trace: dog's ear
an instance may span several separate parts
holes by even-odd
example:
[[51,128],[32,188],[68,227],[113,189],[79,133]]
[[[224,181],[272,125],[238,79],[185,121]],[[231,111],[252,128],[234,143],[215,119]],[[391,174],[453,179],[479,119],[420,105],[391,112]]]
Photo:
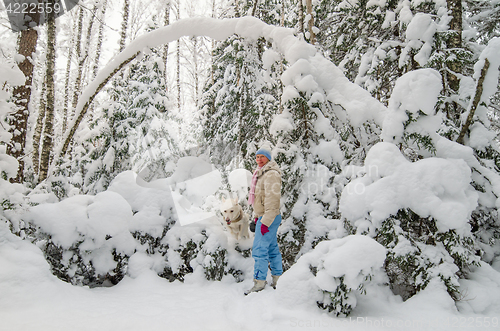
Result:
[[226,201],[225,196],[224,198],[223,196],[221,201],[224,203]]

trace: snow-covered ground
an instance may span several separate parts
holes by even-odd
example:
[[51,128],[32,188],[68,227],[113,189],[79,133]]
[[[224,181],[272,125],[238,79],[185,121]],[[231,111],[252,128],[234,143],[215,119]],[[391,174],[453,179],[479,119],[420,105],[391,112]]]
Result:
[[[298,330],[302,329],[373,330],[498,330],[500,313],[500,279],[498,272],[487,265],[474,273],[472,279],[463,282],[463,286],[468,287],[459,311],[441,286],[430,284],[428,288],[405,302],[385,288],[367,288],[367,295],[359,298],[358,305],[349,318],[336,318],[311,305],[304,305],[291,299],[283,288],[275,290],[268,288],[262,292],[244,296],[243,291],[252,284],[250,278],[238,284],[229,277],[220,282],[208,282],[194,274],[187,277],[185,283],[175,282],[171,283],[147,268],[135,271],[133,277],[127,275],[117,286],[98,288],[78,287],[62,282],[50,273],[49,267],[38,247],[22,240],[10,233],[6,225],[1,223],[0,231],[0,330],[65,330],[218,330]],[[474,314],[472,309],[483,309],[484,314]]]
[[[379,270],[383,264],[386,249],[369,237],[358,235],[324,241],[305,254],[282,276],[276,290],[269,288],[245,297],[242,292],[252,286],[251,259],[228,253],[228,262],[243,271],[246,280],[239,283],[229,274],[220,281],[207,281],[203,272],[204,259],[191,262],[194,272],[185,276],[185,282],[171,282],[157,275],[166,259],[160,254],[147,256],[144,249],[129,233],[141,230],[157,236],[164,227],[171,202],[165,195],[170,183],[184,184],[184,193],[197,201],[191,194],[189,178],[200,178],[213,184],[205,187],[217,187],[221,178],[201,176],[212,168],[202,169],[199,158],[182,159],[171,178],[161,179],[148,183],[140,181],[132,171],[125,172],[116,177],[109,189],[94,196],[76,195],[59,202],[44,194],[31,194],[29,198],[40,203],[21,218],[31,221],[50,234],[53,242],[66,249],[82,238],[86,239],[85,247],[92,252],[88,257],[102,274],[115,268],[110,253],[113,248],[130,256],[125,278],[115,286],[94,288],[70,285],[54,276],[39,247],[12,234],[5,221],[0,221],[0,330],[51,330],[121,330],[309,330],[498,330],[500,326],[500,264],[498,260],[491,265],[484,263],[460,281],[461,298],[457,303],[452,300],[442,282],[434,280],[422,291],[405,301],[391,292]],[[366,271],[375,277],[363,284],[367,295],[355,293],[357,304],[349,317],[336,317],[316,307],[320,289],[330,289],[335,277],[345,274],[352,288],[357,288],[360,276]],[[218,244],[229,250],[234,242],[217,222],[213,224],[208,220],[182,226],[181,218],[169,231],[165,239],[171,248],[199,235],[204,228],[207,232],[206,251],[212,253]],[[397,174],[397,167],[423,167],[431,159],[414,162],[389,162],[398,156],[389,143],[380,143],[368,155],[367,166],[377,162],[379,173],[366,172],[366,195],[372,185],[380,185]],[[172,268],[178,259],[170,249],[169,262]],[[6,191],[19,187],[1,180]],[[246,172],[238,172],[230,180],[246,178]],[[308,266],[317,267],[317,277],[312,276]],[[438,183],[449,181],[445,175]],[[206,196],[214,192],[197,192]],[[65,257],[63,263],[67,263],[70,257]],[[358,203],[352,210],[363,206]],[[105,239],[107,233],[113,236]]]

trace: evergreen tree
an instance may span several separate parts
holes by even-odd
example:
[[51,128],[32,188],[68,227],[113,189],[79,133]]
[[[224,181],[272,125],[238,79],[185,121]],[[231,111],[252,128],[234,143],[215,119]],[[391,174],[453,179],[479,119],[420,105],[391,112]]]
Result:
[[154,171],[163,171],[166,160],[175,148],[175,144],[167,125],[167,100],[165,82],[163,72],[162,58],[153,49],[150,54],[145,55],[143,59],[131,65],[128,69],[123,80],[119,80],[110,91],[111,100],[106,103],[100,110],[102,114],[90,123],[90,132],[85,144],[86,150],[82,159],[84,171],[83,191],[97,192],[105,190],[111,181],[118,173],[128,170],[140,171],[147,163],[151,167],[146,179],[161,175]]
[[[243,159],[247,160],[251,153],[255,152],[262,140],[269,140],[270,136],[267,130],[272,114],[277,112],[279,101],[275,87],[277,85],[276,78],[269,75],[265,76],[262,67],[262,58],[263,41],[248,41],[233,35],[226,41],[221,43],[214,51],[214,62],[213,67],[214,83],[205,89],[203,104],[203,114],[204,138],[209,144],[214,164],[223,168],[230,166],[234,168],[243,165]],[[250,169],[254,166],[250,163],[245,166]]]
[[[318,40],[327,56],[344,71],[345,75],[352,81],[364,87],[382,102],[387,102],[397,77],[401,76],[405,72],[415,67],[415,62],[408,62],[403,51],[405,44],[405,29],[410,22],[411,14],[409,2],[403,1],[374,2],[366,0],[353,2],[336,0],[336,1],[322,1],[316,10],[318,14],[319,27]],[[329,28],[335,25],[335,29]]]
[[[283,224],[280,229],[279,240],[282,250],[283,260],[285,268],[289,268],[303,254],[315,247],[317,243],[328,238],[328,231],[341,228],[337,206],[338,190],[342,184],[335,181],[340,171],[340,166],[346,158],[350,157],[348,141],[355,137],[350,131],[343,141],[340,128],[344,124],[334,115],[336,106],[326,99],[326,93],[320,88],[308,88],[290,93],[290,85],[285,92],[284,109],[283,113],[276,117],[270,127],[271,131],[276,137],[276,149],[278,153],[276,160],[280,165],[283,172]],[[316,86],[314,80],[309,77],[308,84],[302,86]]]
[[[212,76],[205,89],[202,103],[203,135],[209,146],[214,164],[224,169],[228,166],[233,168],[243,166],[249,170],[254,169],[253,154],[263,142],[273,142],[273,138],[269,132],[272,116],[281,110],[280,97],[282,88],[279,79],[280,70],[279,63],[275,63],[276,56],[280,57],[263,38],[255,41],[244,39],[237,36],[232,36],[226,41],[217,43],[212,52]],[[269,24],[280,25],[284,11],[284,1],[270,0],[263,1],[251,1],[235,2],[230,15],[240,16],[245,14],[254,16]]]
[[463,1],[467,15],[467,22],[473,27],[477,29],[480,43],[484,43],[493,38],[500,36],[500,1],[482,0],[466,0]]

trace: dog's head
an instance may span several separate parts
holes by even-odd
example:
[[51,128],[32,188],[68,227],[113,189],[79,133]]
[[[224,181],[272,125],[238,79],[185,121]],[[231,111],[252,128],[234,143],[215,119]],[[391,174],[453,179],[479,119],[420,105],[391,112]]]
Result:
[[220,209],[223,215],[227,225],[229,225],[240,216],[242,211],[242,207],[238,204],[238,200],[236,199],[229,199],[227,200],[223,199],[221,204]]

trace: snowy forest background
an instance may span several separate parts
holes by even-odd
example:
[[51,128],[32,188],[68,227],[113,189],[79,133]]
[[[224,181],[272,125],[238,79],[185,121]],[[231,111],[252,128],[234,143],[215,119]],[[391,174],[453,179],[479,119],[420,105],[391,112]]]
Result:
[[[273,157],[283,170],[282,207],[283,221],[278,234],[286,271],[281,284],[285,297],[303,301],[338,316],[348,316],[356,307],[358,300],[374,286],[386,287],[405,301],[431,286],[447,292],[461,312],[498,315],[500,303],[494,299],[500,288],[500,168],[499,132],[500,0],[212,0],[204,2],[122,0],[84,0],[66,14],[35,29],[13,32],[3,9],[0,30],[0,160],[1,246],[14,240],[12,234],[39,247],[55,276],[74,285],[111,286],[145,266],[170,281],[183,281],[191,275],[201,279],[245,281],[252,278],[251,241],[234,242],[216,216],[186,226],[179,223],[179,202],[187,210],[218,215],[219,198],[236,192],[246,209],[246,175],[254,168],[254,153],[264,141],[273,144]],[[479,272],[491,291],[475,303],[475,281]],[[215,171],[220,177],[203,177]]]

